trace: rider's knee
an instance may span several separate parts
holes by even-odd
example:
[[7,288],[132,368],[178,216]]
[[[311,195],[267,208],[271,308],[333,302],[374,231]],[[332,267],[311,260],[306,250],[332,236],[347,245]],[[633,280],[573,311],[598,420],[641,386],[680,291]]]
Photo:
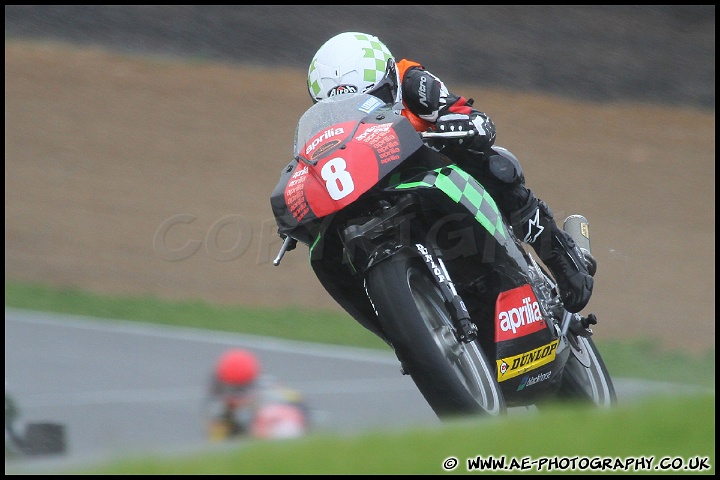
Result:
[[486,172],[492,176],[495,181],[509,188],[518,186],[524,184],[525,180],[521,165],[516,157],[509,150],[496,146],[492,146],[492,153],[487,159]]

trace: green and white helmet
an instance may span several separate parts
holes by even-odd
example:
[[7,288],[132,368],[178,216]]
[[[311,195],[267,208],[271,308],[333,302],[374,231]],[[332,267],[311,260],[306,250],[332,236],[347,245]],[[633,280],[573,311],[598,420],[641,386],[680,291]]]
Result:
[[368,93],[376,96],[387,103],[395,103],[399,101],[398,77],[394,59],[390,51],[376,36],[357,32],[346,32],[334,36],[321,46],[311,61],[307,81],[309,93],[314,102],[333,96],[343,94]]

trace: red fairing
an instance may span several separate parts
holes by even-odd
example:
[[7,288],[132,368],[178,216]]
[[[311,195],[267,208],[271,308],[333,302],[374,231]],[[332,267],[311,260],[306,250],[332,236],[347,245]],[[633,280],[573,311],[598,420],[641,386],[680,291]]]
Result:
[[298,163],[291,177],[285,188],[284,197],[289,210],[295,219],[299,222],[309,211],[309,207],[305,195],[305,184],[312,178],[309,174],[309,166],[302,163]]
[[532,289],[528,284],[502,293],[496,299],[495,318],[495,341],[498,342],[520,337],[536,332],[547,327]]
[[285,200],[291,213],[299,223],[310,210],[319,219],[349,205],[378,182],[381,170],[389,171],[391,163],[399,159],[400,143],[391,123],[381,124],[362,124],[357,130],[354,138],[347,142],[344,148],[332,150],[327,156],[322,154],[334,148],[345,139],[354,123],[337,125],[319,134],[304,146],[303,151],[307,158],[318,162],[312,166],[299,161],[285,189]]

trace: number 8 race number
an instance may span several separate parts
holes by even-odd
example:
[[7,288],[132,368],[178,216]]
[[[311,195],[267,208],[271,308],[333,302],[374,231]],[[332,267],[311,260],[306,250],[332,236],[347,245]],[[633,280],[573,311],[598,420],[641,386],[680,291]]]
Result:
[[346,169],[346,161],[339,156],[328,161],[321,169],[321,175],[326,184],[326,188],[328,192],[333,200],[339,200],[345,197],[354,191],[355,186],[351,175]]

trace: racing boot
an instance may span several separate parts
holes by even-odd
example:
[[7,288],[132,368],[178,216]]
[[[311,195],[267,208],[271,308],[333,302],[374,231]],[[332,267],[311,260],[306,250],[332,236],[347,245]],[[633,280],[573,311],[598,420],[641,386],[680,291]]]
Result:
[[532,246],[540,259],[550,270],[557,283],[560,295],[565,309],[572,313],[577,313],[587,305],[591,297],[594,281],[583,253],[570,235],[558,227],[548,206],[531,193],[526,206],[513,214],[511,218],[511,223],[515,232],[522,241]]

